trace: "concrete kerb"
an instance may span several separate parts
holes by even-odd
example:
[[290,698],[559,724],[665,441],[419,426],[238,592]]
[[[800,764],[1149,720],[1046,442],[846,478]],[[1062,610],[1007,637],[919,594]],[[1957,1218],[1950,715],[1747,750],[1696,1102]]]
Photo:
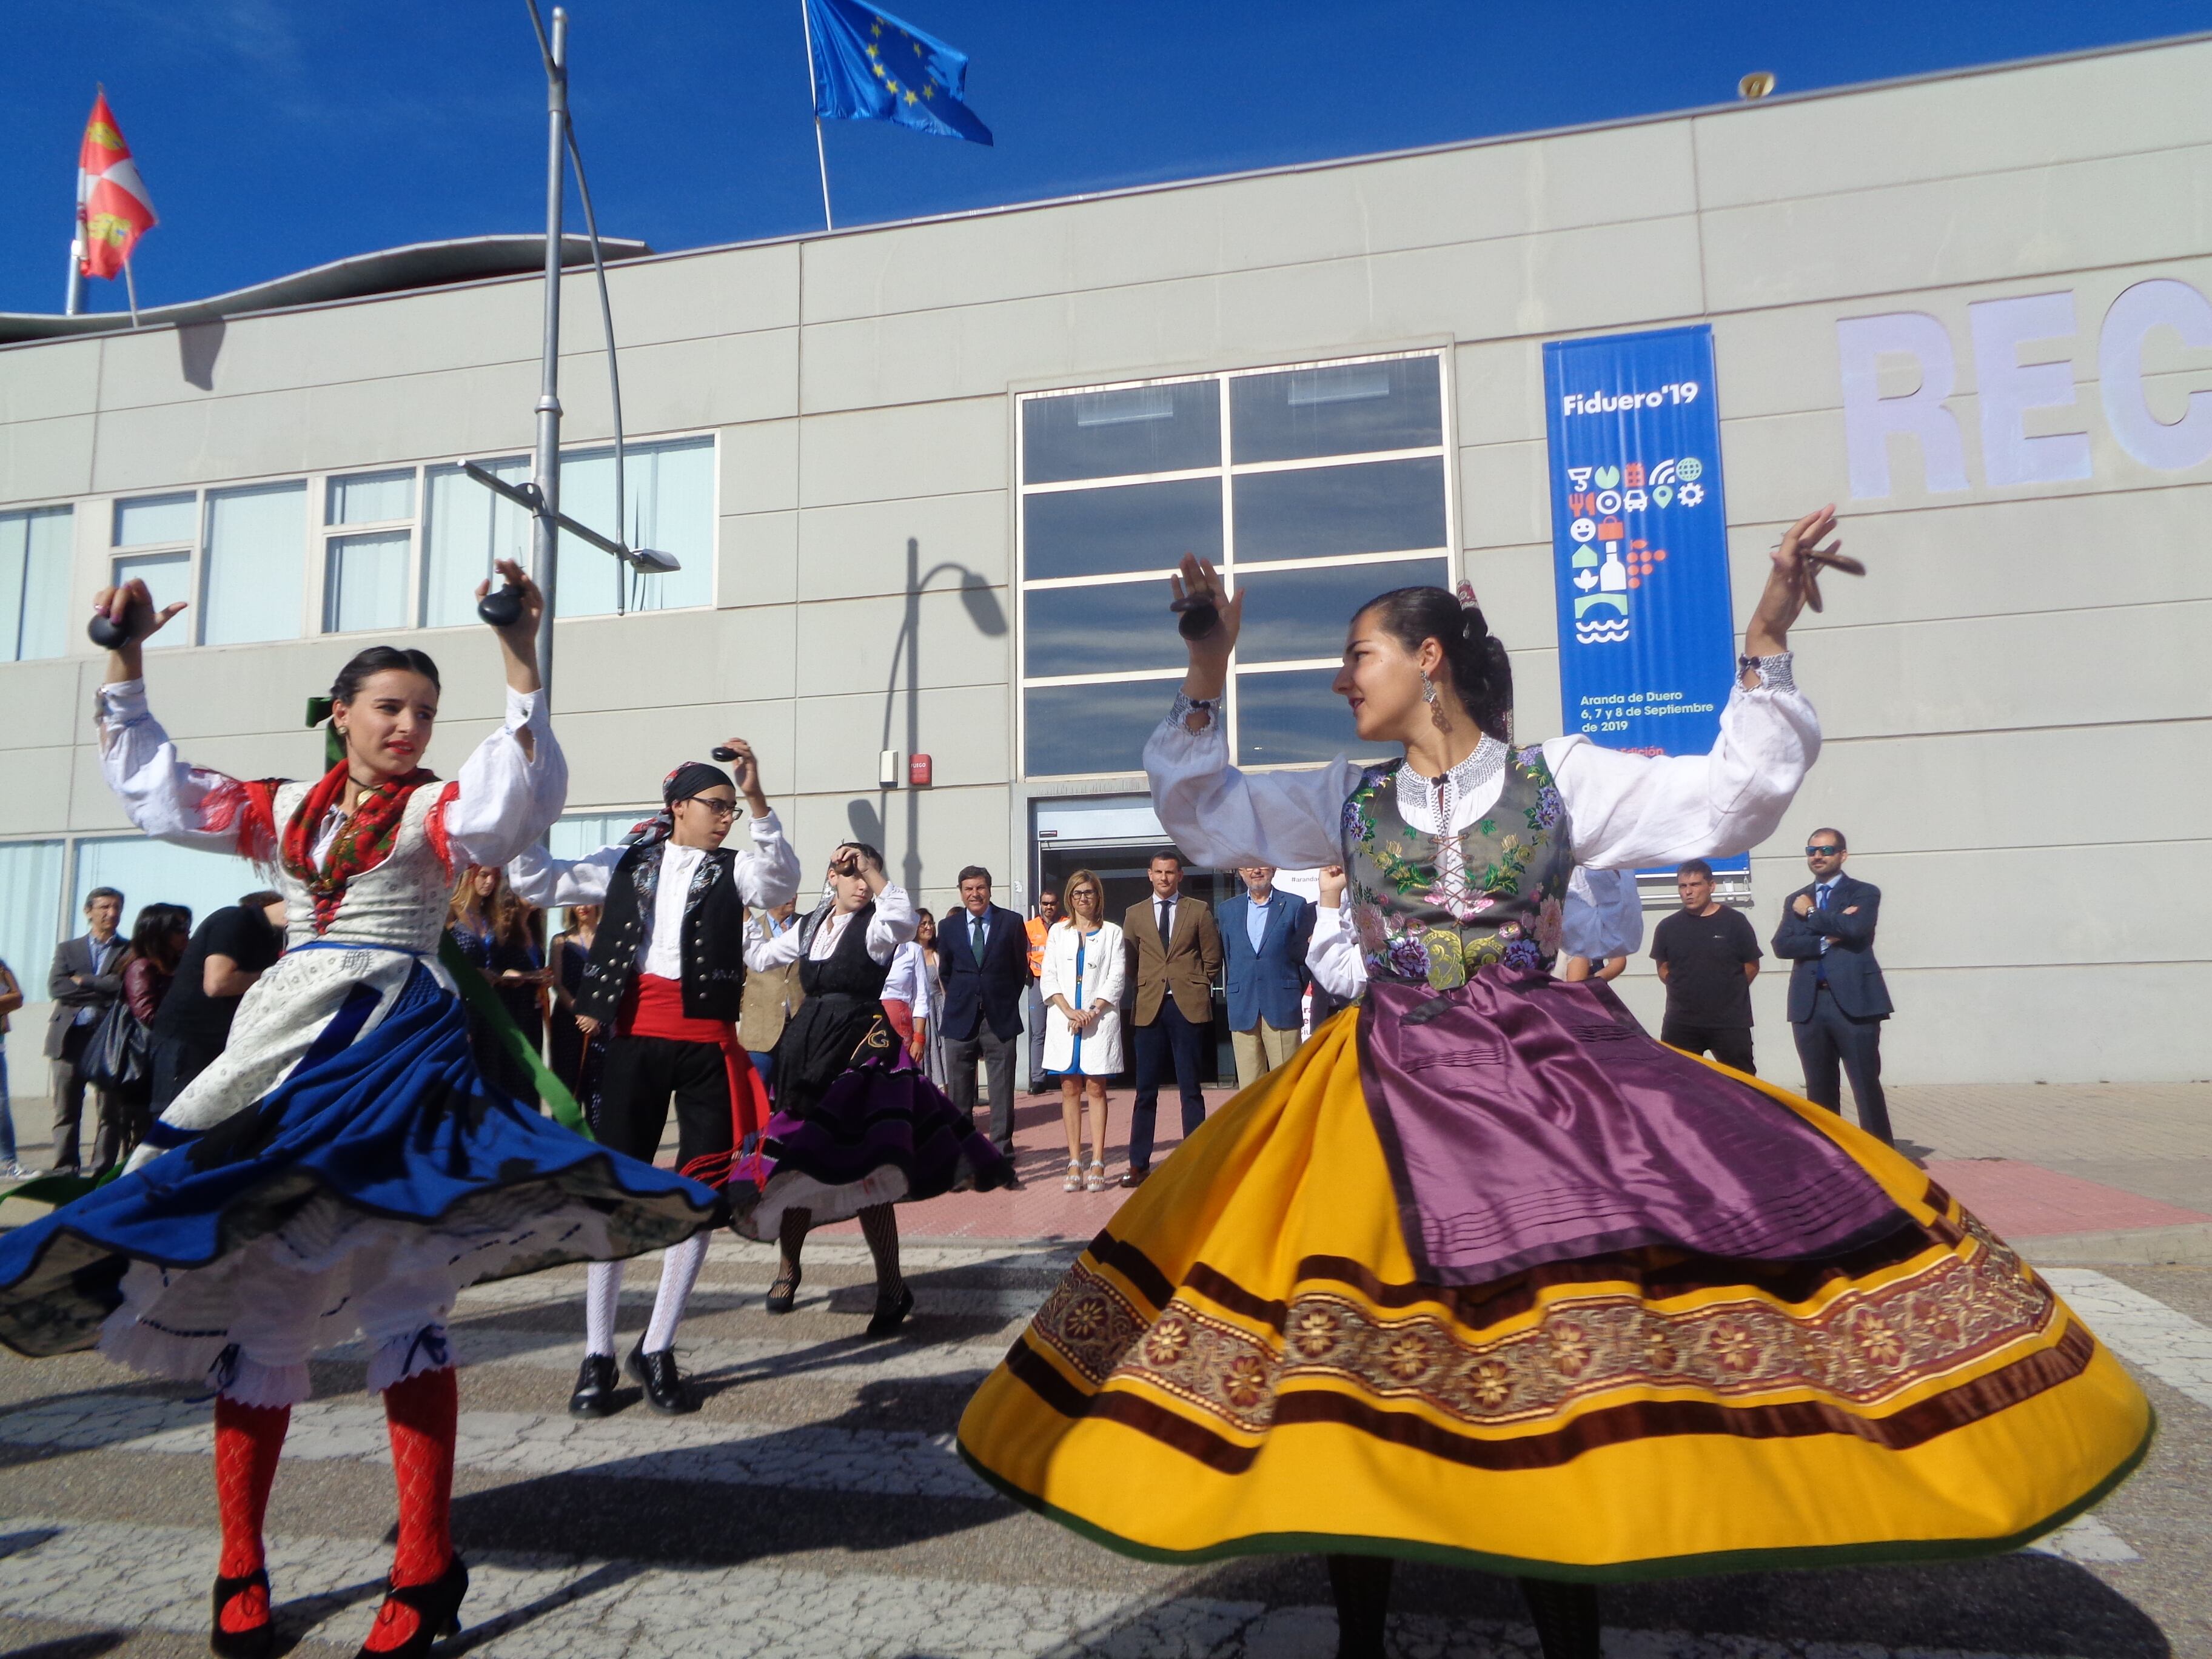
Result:
[[2037,1266],[2212,1265],[2212,1222],[2146,1229],[2091,1232],[2009,1239],[2014,1248]]

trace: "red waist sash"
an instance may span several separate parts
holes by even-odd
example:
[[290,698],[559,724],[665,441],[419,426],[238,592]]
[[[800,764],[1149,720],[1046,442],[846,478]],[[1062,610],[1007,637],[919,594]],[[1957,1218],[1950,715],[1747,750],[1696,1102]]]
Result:
[[633,983],[620,1025],[623,1035],[716,1045],[723,1053],[732,1116],[732,1153],[714,1156],[715,1169],[706,1169],[707,1159],[694,1160],[703,1167],[681,1172],[711,1185],[720,1185],[745,1138],[764,1129],[770,1112],[760,1078],[731,1023],[688,1016],[684,1012],[681,981],[640,973]]

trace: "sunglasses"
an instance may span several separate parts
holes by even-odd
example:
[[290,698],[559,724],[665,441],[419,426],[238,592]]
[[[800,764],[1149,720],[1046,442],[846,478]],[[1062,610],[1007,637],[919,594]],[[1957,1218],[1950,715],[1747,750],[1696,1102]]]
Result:
[[695,805],[701,805],[719,817],[732,817],[737,809],[737,804],[734,800],[726,801],[713,798],[694,796],[683,799]]
[[1842,850],[1839,847],[1833,845],[1808,845],[1803,849],[1808,856],[1833,856]]

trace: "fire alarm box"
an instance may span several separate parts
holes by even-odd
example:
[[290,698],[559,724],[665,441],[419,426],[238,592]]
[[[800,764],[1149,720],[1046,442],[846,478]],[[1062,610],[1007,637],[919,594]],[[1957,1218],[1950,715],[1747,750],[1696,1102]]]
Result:
[[908,782],[911,787],[924,787],[931,785],[933,779],[933,768],[932,757],[926,753],[914,753],[908,758]]

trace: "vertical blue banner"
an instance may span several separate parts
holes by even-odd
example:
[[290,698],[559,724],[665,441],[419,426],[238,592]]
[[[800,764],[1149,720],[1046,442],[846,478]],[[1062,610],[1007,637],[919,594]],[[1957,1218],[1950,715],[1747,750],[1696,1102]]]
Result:
[[[1704,753],[1712,746],[1736,667],[1711,330],[1701,326],[1546,343],[1544,351],[1564,730],[1608,747],[1649,754]],[[1746,858],[1716,861],[1716,870],[1747,870]]]

